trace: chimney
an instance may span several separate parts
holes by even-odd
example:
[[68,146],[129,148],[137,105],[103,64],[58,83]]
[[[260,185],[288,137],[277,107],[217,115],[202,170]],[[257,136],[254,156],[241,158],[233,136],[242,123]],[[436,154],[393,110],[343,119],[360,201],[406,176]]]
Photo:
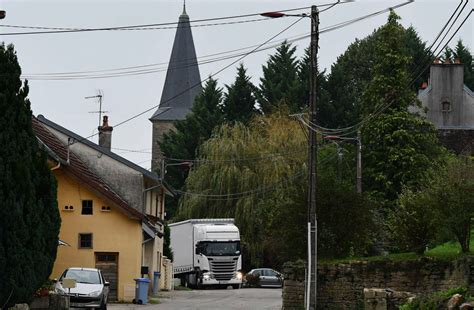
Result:
[[108,123],[108,116],[103,116],[103,125],[98,127],[99,133],[99,146],[100,146],[109,150],[111,149],[111,142],[113,127],[109,126]]
[[447,56],[444,61],[444,64],[451,64],[451,61]]
[[426,89],[428,86],[427,82],[423,82],[421,86],[420,85],[420,89]]
[[433,60],[433,64],[440,64],[440,59],[436,57],[434,61]]
[[457,58],[456,56],[455,61],[454,63],[457,64],[461,64],[461,60],[458,56]]

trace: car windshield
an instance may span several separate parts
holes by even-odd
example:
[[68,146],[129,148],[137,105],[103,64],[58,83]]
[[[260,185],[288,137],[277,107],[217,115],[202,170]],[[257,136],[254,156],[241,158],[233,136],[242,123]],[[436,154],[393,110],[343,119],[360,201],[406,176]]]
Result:
[[98,271],[92,270],[86,270],[68,269],[62,276],[60,280],[64,279],[65,278],[70,278],[75,279],[77,283],[94,284],[101,284],[100,276]]
[[200,242],[198,245],[198,252],[204,255],[209,256],[232,256],[240,254],[240,241],[222,242],[211,242],[205,241],[207,242]]

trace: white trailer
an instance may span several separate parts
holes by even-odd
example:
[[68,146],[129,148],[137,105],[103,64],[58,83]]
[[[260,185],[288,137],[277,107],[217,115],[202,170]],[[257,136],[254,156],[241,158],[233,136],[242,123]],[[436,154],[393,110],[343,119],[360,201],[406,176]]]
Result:
[[238,229],[234,224],[234,219],[191,219],[184,221],[170,224],[171,247],[173,252],[174,261],[173,266],[174,273],[176,277],[181,279],[181,284],[185,286],[198,287],[213,285],[232,286],[235,288],[241,288],[242,278],[241,270],[242,262],[240,246],[240,234]]

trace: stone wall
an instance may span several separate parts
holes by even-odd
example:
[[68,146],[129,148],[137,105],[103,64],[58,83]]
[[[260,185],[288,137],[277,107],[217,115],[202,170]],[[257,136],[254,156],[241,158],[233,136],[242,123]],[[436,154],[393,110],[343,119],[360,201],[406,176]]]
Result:
[[282,310],[299,310],[304,309],[305,285],[305,270],[306,266],[304,261],[293,262],[285,263],[284,268],[284,273],[285,277],[284,282],[282,293]]
[[396,291],[405,291],[417,294],[446,290],[450,288],[469,285],[471,294],[474,290],[474,258],[465,258],[450,262],[425,258],[403,262],[384,261],[358,262],[334,264],[319,264],[318,269],[318,309],[364,309],[364,288],[385,288]]

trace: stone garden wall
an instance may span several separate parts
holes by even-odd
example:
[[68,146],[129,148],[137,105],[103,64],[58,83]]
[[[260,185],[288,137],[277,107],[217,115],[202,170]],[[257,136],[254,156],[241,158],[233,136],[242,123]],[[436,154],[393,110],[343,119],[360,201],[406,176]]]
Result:
[[444,291],[454,287],[467,286],[474,292],[474,258],[466,257],[451,262],[426,258],[402,262],[384,261],[358,262],[335,264],[319,264],[318,269],[318,309],[329,309],[333,310],[344,309],[364,309],[364,288],[379,288],[397,291],[404,291],[417,294],[424,293],[431,293],[437,291]]

